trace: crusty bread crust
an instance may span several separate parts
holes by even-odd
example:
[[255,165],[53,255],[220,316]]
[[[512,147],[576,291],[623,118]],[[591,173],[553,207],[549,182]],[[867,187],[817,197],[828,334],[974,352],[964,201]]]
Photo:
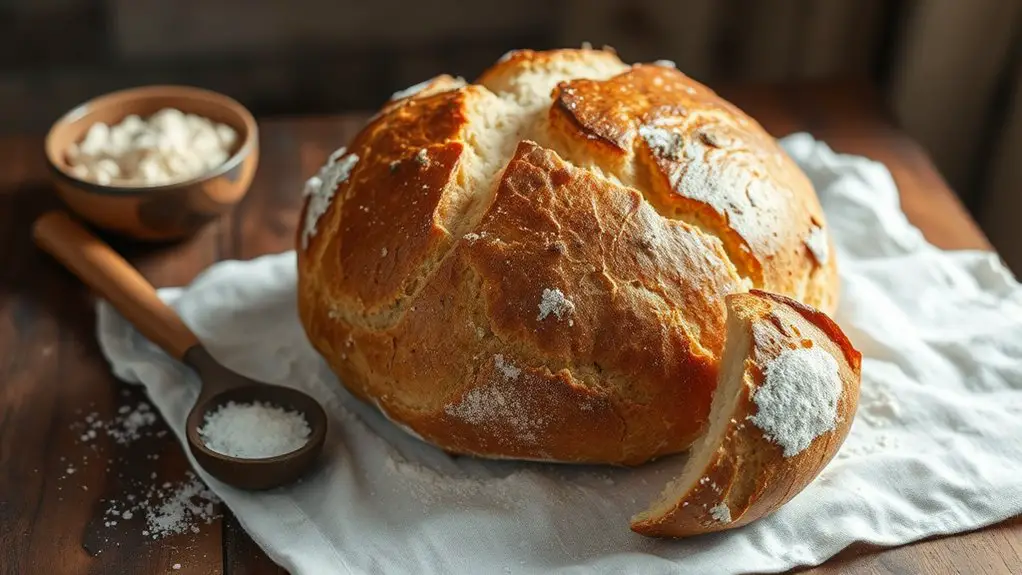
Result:
[[809,181],[761,127],[707,89],[670,67],[624,65],[612,52],[591,50],[512,53],[469,86],[444,76],[389,102],[347,147],[346,154],[359,158],[314,226],[306,248],[298,241],[299,313],[310,340],[347,387],[426,439],[449,451],[482,456],[632,465],[686,449],[706,428],[724,342],[726,295],[759,288],[791,296],[828,312],[836,304],[837,278],[823,214]]
[[[754,290],[747,294],[733,294],[727,300],[729,312],[727,348],[711,416],[711,432],[694,447],[680,476],[649,509],[633,518],[632,529],[646,535],[679,537],[735,528],[770,514],[804,489],[836,454],[850,430],[857,406],[861,373],[861,357],[835,323],[823,314],[785,297]],[[821,434],[798,453],[786,455],[783,448],[758,426],[754,418],[760,410],[753,398],[763,385],[768,367],[784,350],[810,349],[815,347],[834,358],[841,387],[833,430]]]

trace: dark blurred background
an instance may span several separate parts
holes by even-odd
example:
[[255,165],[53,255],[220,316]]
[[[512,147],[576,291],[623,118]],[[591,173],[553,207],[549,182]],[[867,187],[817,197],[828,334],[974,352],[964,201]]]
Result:
[[902,126],[926,147],[945,176],[1016,271],[1022,270],[1022,71],[1021,62],[1022,0],[521,0],[512,1],[310,0],[0,0],[0,133],[43,132],[56,117],[79,102],[114,89],[147,83],[186,83],[224,92],[242,101],[259,116],[332,113],[375,108],[393,92],[443,71],[472,78],[510,48],[579,46],[583,41],[614,46],[626,61],[674,60],[682,71],[708,83],[858,80],[874,84]]

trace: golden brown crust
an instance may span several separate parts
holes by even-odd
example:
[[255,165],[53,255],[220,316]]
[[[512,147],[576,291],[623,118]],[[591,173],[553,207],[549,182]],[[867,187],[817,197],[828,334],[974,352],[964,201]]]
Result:
[[[530,142],[523,142],[506,170],[493,205],[479,228],[480,238],[466,245],[466,257],[484,280],[483,294],[491,331],[502,340],[545,362],[567,367],[594,388],[606,388],[629,425],[628,464],[683,449],[700,432],[706,418],[718,354],[721,346],[723,299],[711,286],[731,286],[727,291],[738,290],[740,284],[719,248],[683,223],[659,218],[637,192],[616,185],[566,165],[557,155]],[[569,315],[539,319],[544,290],[561,290],[574,309]]]
[[[819,264],[805,243],[813,228],[825,226],[825,219],[810,182],[770,136],[755,121],[705,87],[675,69],[656,65],[639,65],[606,81],[583,79],[564,82],[556,90],[549,117],[553,131],[595,148],[593,154],[605,154],[602,164],[623,181],[632,182],[645,192],[647,199],[666,216],[697,223],[724,241],[728,254],[743,275],[751,279],[755,287],[802,297],[830,312],[834,302],[816,299],[818,295],[806,285],[815,279],[836,284],[836,267]],[[614,160],[635,155],[635,165]]]
[[[804,489],[836,454],[849,432],[857,407],[861,374],[861,357],[835,323],[822,313],[783,296],[754,291],[747,294],[735,294],[728,297],[729,314],[733,315],[728,337],[739,337],[737,330],[744,331],[749,343],[744,358],[735,356],[743,365],[721,376],[741,378],[734,401],[721,401],[719,413],[715,408],[713,418],[727,418],[720,436],[710,437],[690,455],[690,461],[701,461],[700,456],[710,454],[702,469],[684,469],[683,475],[694,479],[690,485],[675,485],[676,493],[665,493],[672,504],[643,515],[632,523],[633,530],[646,535],[680,537],[739,527],[773,512]],[[764,383],[767,366],[785,350],[818,347],[835,360],[841,385],[834,429],[823,433],[798,453],[790,455],[752,420],[760,410],[753,398]],[[722,380],[718,385],[718,391],[731,388]],[[726,520],[722,520],[723,511],[726,505]]]
[[585,49],[565,49],[542,51],[536,51],[528,49],[513,50],[507,53],[492,66],[483,72],[475,82],[480,85],[491,86],[501,83],[505,78],[521,75],[523,72],[567,67],[571,64],[601,62],[611,65],[621,65],[620,61],[614,52],[610,48],[601,50]]
[[465,134],[469,120],[466,114],[467,100],[480,97],[476,86],[424,95],[427,90],[392,105],[375,121],[370,123],[348,146],[348,152],[361,158],[349,177],[339,188],[330,209],[320,217],[319,229],[308,250],[300,255],[310,274],[331,279],[323,288],[330,300],[326,313],[342,314],[351,321],[386,311],[414,290],[420,277],[430,270],[452,244],[448,231],[456,215],[450,188],[456,185],[465,147]]
[[[706,427],[725,335],[725,295],[761,286],[830,309],[836,289],[833,258],[821,267],[802,243],[812,221],[825,224],[809,184],[768,136],[731,106],[675,70],[654,66],[626,67],[608,50],[516,51],[468,87],[442,76],[389,102],[347,147],[359,159],[317,222],[307,248],[299,244],[299,313],[310,340],[349,389],[428,440],[450,451],[487,456],[633,465],[686,448]],[[750,172],[774,194],[752,206],[747,191],[724,190],[731,202],[721,213],[664,186],[678,161],[654,157],[639,128],[649,125],[676,129],[682,142],[704,137],[697,131],[711,125],[742,139],[744,150],[704,154],[710,170]],[[748,231],[741,222],[759,222]]]

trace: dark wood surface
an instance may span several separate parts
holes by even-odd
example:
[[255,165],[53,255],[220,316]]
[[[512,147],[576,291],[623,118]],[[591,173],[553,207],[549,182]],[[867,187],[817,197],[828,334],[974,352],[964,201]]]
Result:
[[[124,447],[101,436],[84,444],[70,427],[92,410],[109,419],[124,402],[142,398],[113,377],[96,344],[94,312],[90,296],[76,280],[31,244],[28,229],[35,216],[56,205],[42,158],[41,137],[0,138],[0,574],[111,573],[223,573],[268,574],[281,572],[248,537],[230,514],[196,532],[153,541],[142,536],[143,521],[139,515],[112,528],[104,525],[105,500],[116,499],[142,481],[180,481],[188,468],[182,452],[170,435],[148,437]],[[721,89],[722,93],[757,118],[775,135],[806,129],[838,149],[868,156],[888,164],[898,182],[905,211],[931,242],[941,247],[989,249],[989,245],[917,145],[894,128],[869,90],[854,86],[793,86]],[[124,242],[113,243],[157,286],[182,285],[214,261],[290,250],[303,180],[314,172],[328,154],[362,125],[362,115],[336,118],[275,119],[261,122],[261,165],[250,193],[232,214],[189,241],[175,245],[143,247]],[[1022,520],[1017,519],[981,531],[883,550],[854,546],[811,573],[1018,573],[1022,562]],[[77,468],[73,476],[64,472],[71,463]]]

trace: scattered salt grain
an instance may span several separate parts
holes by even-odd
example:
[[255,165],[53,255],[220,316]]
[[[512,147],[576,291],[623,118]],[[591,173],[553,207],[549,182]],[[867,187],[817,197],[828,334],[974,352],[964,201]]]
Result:
[[808,447],[815,438],[835,428],[838,402],[842,389],[837,363],[834,358],[818,346],[785,350],[765,366],[766,377],[762,386],[754,393],[753,400],[758,408],[757,413],[748,418],[763,431],[766,438],[782,447],[784,458],[796,455]]
[[73,467],[68,467],[66,470],[66,474],[70,475],[75,473],[76,469]]
[[729,523],[732,521],[730,510],[725,502],[721,502],[709,510],[712,517],[719,522],[724,523]]
[[421,148],[417,153],[415,157],[416,162],[420,165],[424,167],[428,167],[430,163],[427,150],[425,148]]
[[296,451],[308,442],[311,431],[303,413],[286,410],[278,406],[256,402],[247,404],[230,402],[205,417],[204,425],[197,430],[206,446],[216,452],[230,456],[250,459],[272,457]]
[[145,428],[156,423],[157,417],[148,404],[140,402],[134,409],[130,406],[122,406],[118,411],[119,415],[111,421],[93,420],[89,432],[90,437],[94,437],[96,429],[103,428],[108,436],[114,439],[118,444],[126,445],[142,437]]
[[[210,524],[217,516],[214,511],[214,505],[219,502],[218,497],[196,478],[192,478],[176,487],[163,502],[157,505],[148,504],[144,506],[148,536],[155,540],[168,535],[185,533],[198,523]],[[151,489],[147,499],[151,499],[154,491]]]
[[463,237],[469,244],[473,244],[477,241],[486,237],[487,233],[484,231],[479,233],[471,232],[464,235]]
[[180,563],[175,563],[172,567],[173,570],[180,570],[182,566],[181,565]]

